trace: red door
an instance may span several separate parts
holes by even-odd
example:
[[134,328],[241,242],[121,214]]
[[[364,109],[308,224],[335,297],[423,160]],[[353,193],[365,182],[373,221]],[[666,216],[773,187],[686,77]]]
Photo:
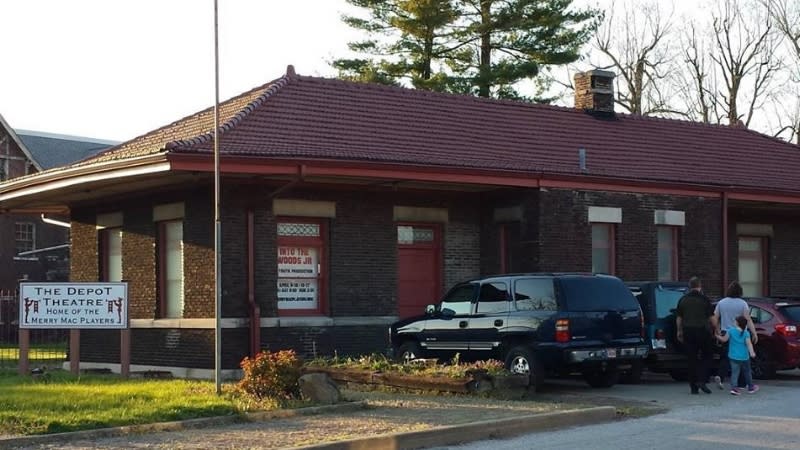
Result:
[[426,305],[437,303],[441,294],[441,268],[440,229],[437,225],[399,224],[397,228],[398,244],[398,313],[400,318],[414,316],[423,314]]

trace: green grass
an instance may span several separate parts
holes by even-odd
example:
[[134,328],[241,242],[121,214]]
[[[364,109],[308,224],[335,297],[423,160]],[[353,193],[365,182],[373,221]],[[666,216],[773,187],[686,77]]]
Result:
[[213,382],[180,380],[125,380],[116,376],[100,375],[86,375],[76,377],[62,371],[49,372],[46,379],[34,380],[28,377],[20,377],[9,371],[1,371],[0,376],[0,434],[22,434],[27,435],[53,433],[126,425],[181,420],[193,418],[235,414],[239,412],[237,402],[228,396],[216,396]]

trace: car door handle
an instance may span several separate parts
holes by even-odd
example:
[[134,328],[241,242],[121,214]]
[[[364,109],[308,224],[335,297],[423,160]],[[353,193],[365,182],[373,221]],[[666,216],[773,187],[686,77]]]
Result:
[[459,322],[459,328],[466,328],[468,324],[468,322],[464,320]]
[[495,320],[493,325],[498,327],[503,325],[503,320]]

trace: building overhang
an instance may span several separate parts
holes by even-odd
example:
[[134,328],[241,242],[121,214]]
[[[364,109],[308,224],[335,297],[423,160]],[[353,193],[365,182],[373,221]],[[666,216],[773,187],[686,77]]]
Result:
[[[726,192],[731,200],[800,205],[800,194],[774,191],[694,184],[682,184],[586,174],[535,173],[511,170],[496,170],[356,161],[305,159],[278,159],[258,157],[225,156],[220,159],[220,169],[226,178],[278,183],[294,181],[309,185],[340,185],[353,187],[479,192],[510,188],[566,189],[698,197],[718,199]],[[0,186],[0,212],[29,213],[66,213],[72,205],[90,204],[132,194],[178,188],[210,182],[214,167],[210,155],[193,155],[174,153],[160,153],[142,157],[58,169],[9,181]]]

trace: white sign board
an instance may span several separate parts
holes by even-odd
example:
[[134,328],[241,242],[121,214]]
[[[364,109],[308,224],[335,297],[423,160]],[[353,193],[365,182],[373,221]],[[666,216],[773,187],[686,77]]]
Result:
[[128,312],[127,283],[99,283],[20,283],[19,328],[90,329],[128,329]]
[[278,308],[283,309],[312,309],[317,308],[318,294],[319,257],[317,248],[302,246],[278,246]]

